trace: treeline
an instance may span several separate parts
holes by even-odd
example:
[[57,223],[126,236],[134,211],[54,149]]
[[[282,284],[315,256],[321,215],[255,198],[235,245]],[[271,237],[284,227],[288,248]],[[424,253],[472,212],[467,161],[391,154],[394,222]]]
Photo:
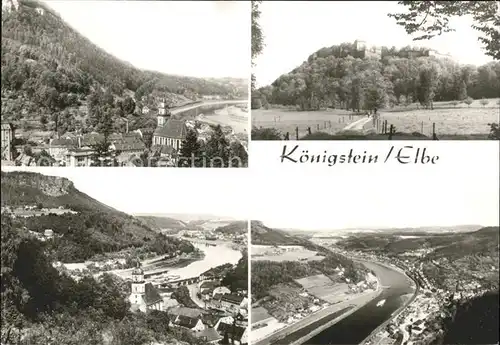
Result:
[[[37,1],[20,0],[19,10],[2,11],[2,51],[1,55],[2,69],[1,83],[2,89],[2,116],[16,120],[27,119],[34,120],[39,116],[43,126],[48,120],[45,113],[66,117],[70,117],[68,109],[76,110],[85,101],[92,91],[104,90],[118,97],[125,97],[133,91],[137,100],[152,92],[181,95],[193,99],[195,94],[212,94],[231,95],[234,87],[218,82],[196,78],[167,75],[157,72],[139,70],[128,63],[118,59],[97,46],[68,25],[48,7]],[[46,9],[44,15],[37,13],[36,8]]]
[[366,268],[360,264],[357,264],[343,256],[332,253],[322,260],[302,262],[298,261],[285,261],[279,262],[263,260],[256,260],[252,262],[252,270],[251,274],[252,280],[252,294],[258,299],[265,297],[271,287],[280,283],[286,283],[291,282],[295,279],[298,279],[317,274],[333,275],[336,274],[335,268],[340,267],[345,268],[344,277],[348,278],[354,283],[361,281],[368,272]]
[[500,91],[500,62],[492,62],[479,67],[469,65],[463,66],[450,60],[424,56],[412,58],[407,57],[411,49],[407,48],[401,50],[382,48],[382,58],[372,57],[363,58],[353,44],[345,43],[344,44],[321,49],[309,57],[307,61],[289,73],[282,75],[269,86],[260,88],[252,97],[252,107],[257,108],[271,104],[291,105],[303,110],[314,110],[326,107],[349,109],[355,111],[379,109],[396,105],[406,105],[417,102],[431,109],[433,101],[462,101],[470,97],[475,99],[499,97]]
[[79,262],[87,260],[97,255],[133,248],[146,253],[153,252],[159,255],[168,254],[173,254],[177,251],[184,253],[190,253],[194,251],[194,246],[186,241],[151,232],[144,236],[136,235],[131,231],[124,231],[123,227],[128,225],[116,218],[110,218],[107,214],[82,211],[77,214],[64,214],[60,215],[52,214],[15,220],[17,223],[32,231],[43,233],[45,229],[53,229],[55,237],[48,244],[48,249],[54,254],[54,260],[65,262]]
[[[245,148],[241,142],[236,140],[229,140],[223,131],[221,125],[213,126],[213,130],[209,138],[205,141],[199,140],[197,131],[193,129],[188,129],[186,137],[182,142],[182,146],[177,164],[180,167],[210,167],[215,168],[238,167],[246,167],[248,164],[248,154]],[[153,160],[161,158],[158,152],[153,154]]]
[[222,279],[221,284],[229,288],[232,292],[239,291],[248,291],[248,254],[246,250],[243,253],[242,257],[235,266],[228,270],[224,278]]
[[50,344],[71,345],[84,344],[99,345],[107,338],[111,344],[132,345],[142,345],[156,341],[166,341],[176,339],[188,341],[193,344],[201,343],[185,332],[170,329],[168,325],[168,317],[166,313],[153,311],[147,314],[131,314],[129,310],[130,306],[126,299],[126,292],[112,276],[105,274],[98,279],[88,276],[76,281],[55,269],[46,255],[46,248],[44,243],[26,236],[23,231],[15,226],[9,217],[1,216],[1,254],[2,275],[1,284],[1,311],[2,321],[1,340],[2,344]]

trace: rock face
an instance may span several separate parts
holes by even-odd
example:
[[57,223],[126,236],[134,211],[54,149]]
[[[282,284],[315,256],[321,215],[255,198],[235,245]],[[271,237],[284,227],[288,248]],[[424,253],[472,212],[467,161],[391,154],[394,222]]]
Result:
[[[16,183],[17,185],[22,186],[29,187],[37,189],[46,195],[54,197],[61,196],[68,194],[74,187],[73,182],[72,182],[65,178],[28,173],[18,172],[15,177]],[[7,174],[2,172],[2,182],[7,181],[14,177],[10,174]]]

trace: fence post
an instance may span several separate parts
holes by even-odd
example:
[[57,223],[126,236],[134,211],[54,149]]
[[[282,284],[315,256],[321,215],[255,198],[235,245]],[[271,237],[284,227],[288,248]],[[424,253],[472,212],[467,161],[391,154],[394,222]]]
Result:
[[320,126],[318,122],[317,127],[317,131],[321,130],[320,129]]
[[391,124],[390,127],[390,131],[389,135],[388,140],[392,140],[394,126]]
[[424,131],[424,121],[422,121],[421,124],[421,132],[423,135]]
[[298,125],[295,130],[296,136],[296,140],[299,140],[299,132]]
[[289,132],[286,132],[285,136],[285,140],[289,140]]
[[311,135],[312,134],[311,127],[308,127],[308,134]]
[[433,135],[433,140],[438,140],[435,129],[435,123],[433,123],[433,127],[432,132],[433,130],[433,134],[432,137]]

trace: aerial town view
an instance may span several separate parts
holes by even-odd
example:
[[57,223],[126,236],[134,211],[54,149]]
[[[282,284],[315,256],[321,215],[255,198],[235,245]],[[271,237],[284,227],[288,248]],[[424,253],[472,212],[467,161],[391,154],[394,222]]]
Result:
[[[1,145],[3,165],[28,166],[235,167],[246,167],[248,158],[249,114],[249,58],[250,6],[242,2],[117,2],[113,1],[83,2],[28,0],[2,0],[2,86]],[[182,29],[186,19],[204,30],[193,31]]]
[[476,1],[451,2],[406,1],[352,2],[255,2],[253,7],[252,26],[252,52],[253,60],[251,105],[252,113],[252,140],[467,140],[500,139],[500,49],[498,45],[499,3]]
[[[458,169],[463,163],[458,158],[455,164],[443,163],[439,169],[406,169],[404,180],[399,180],[402,169],[385,169],[378,175],[375,169],[365,168],[363,172],[349,171],[350,179],[332,178],[332,171],[315,173],[314,179],[305,179],[303,171],[288,170],[286,180],[281,171],[274,176],[268,171],[262,171],[267,179],[260,179],[259,190],[271,190],[275,198],[260,198],[258,210],[252,214],[251,229],[250,261],[251,337],[252,344],[265,345],[361,345],[407,345],[498,344],[499,340],[499,197],[498,161],[488,160],[473,165],[482,173],[476,178]],[[371,175],[377,183],[348,183]],[[492,141],[470,143],[499,150]],[[463,183],[466,175],[473,183]],[[426,183],[414,183],[419,178]]]
[[[231,217],[197,213],[181,213],[172,205],[185,203],[195,210],[200,207],[180,196],[155,209],[155,201],[146,201],[147,192],[129,192],[130,199],[124,201],[115,191],[121,188],[118,181],[110,175],[109,181],[96,187],[92,172],[75,173],[67,178],[58,173],[16,171],[14,167],[1,173],[2,229],[1,241],[2,251],[2,317],[1,344],[96,344],[113,345],[248,344],[248,221]],[[105,190],[103,194],[114,195],[110,203],[96,194],[98,189]],[[169,207],[176,213],[168,214]],[[219,204],[221,210],[229,207]],[[183,187],[187,196],[192,194]],[[62,169],[52,167],[51,172]],[[148,207],[152,213],[143,212]],[[118,210],[115,205],[128,212]]]

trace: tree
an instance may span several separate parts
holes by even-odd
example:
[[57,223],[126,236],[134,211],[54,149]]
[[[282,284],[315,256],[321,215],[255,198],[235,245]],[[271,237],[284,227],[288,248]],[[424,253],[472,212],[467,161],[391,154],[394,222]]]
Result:
[[465,100],[467,97],[467,88],[466,84],[464,80],[461,81],[458,92],[458,100],[461,101]]
[[199,162],[197,158],[199,158],[201,153],[200,150],[201,146],[198,140],[198,135],[196,130],[189,129],[186,135],[186,137],[182,142],[180,157],[178,161],[178,167],[201,167],[203,162]]
[[206,153],[207,157],[210,161],[210,167],[219,168],[224,167],[228,164],[229,156],[229,143],[226,138],[224,134],[220,125],[216,125],[212,134],[208,140],[206,146]]
[[262,107],[262,102],[260,98],[256,97],[252,97],[251,101],[251,108],[252,110],[259,109]]
[[466,103],[468,106],[469,108],[470,106],[473,102],[474,100],[470,97],[469,97],[463,102]]
[[111,148],[111,144],[106,137],[104,139],[91,146],[93,150],[91,157],[92,162],[90,166],[99,167],[111,167],[119,165],[115,157],[120,153],[114,152]]
[[496,60],[500,60],[500,17],[500,13],[498,9],[499,3],[495,1],[399,1],[399,4],[404,6],[408,9],[406,13],[398,13],[388,14],[388,16],[394,18],[399,25],[403,26],[408,34],[420,34],[413,40],[423,40],[430,39],[445,32],[455,31],[449,25],[449,21],[450,17],[458,17],[471,15],[474,21],[471,27],[479,32],[483,35],[479,39],[483,44],[487,55],[491,56]]
[[496,140],[500,140],[500,127],[498,123],[491,123],[489,124],[490,128],[490,133],[488,137],[488,139]]
[[[252,7],[251,12],[251,53],[252,65],[254,65],[254,61],[257,56],[260,55],[264,47],[264,38],[262,30],[259,22],[261,11],[260,13],[259,6],[261,5],[261,1],[252,1],[251,4]],[[252,73],[251,84],[251,90],[253,91],[255,88],[255,77]]]

